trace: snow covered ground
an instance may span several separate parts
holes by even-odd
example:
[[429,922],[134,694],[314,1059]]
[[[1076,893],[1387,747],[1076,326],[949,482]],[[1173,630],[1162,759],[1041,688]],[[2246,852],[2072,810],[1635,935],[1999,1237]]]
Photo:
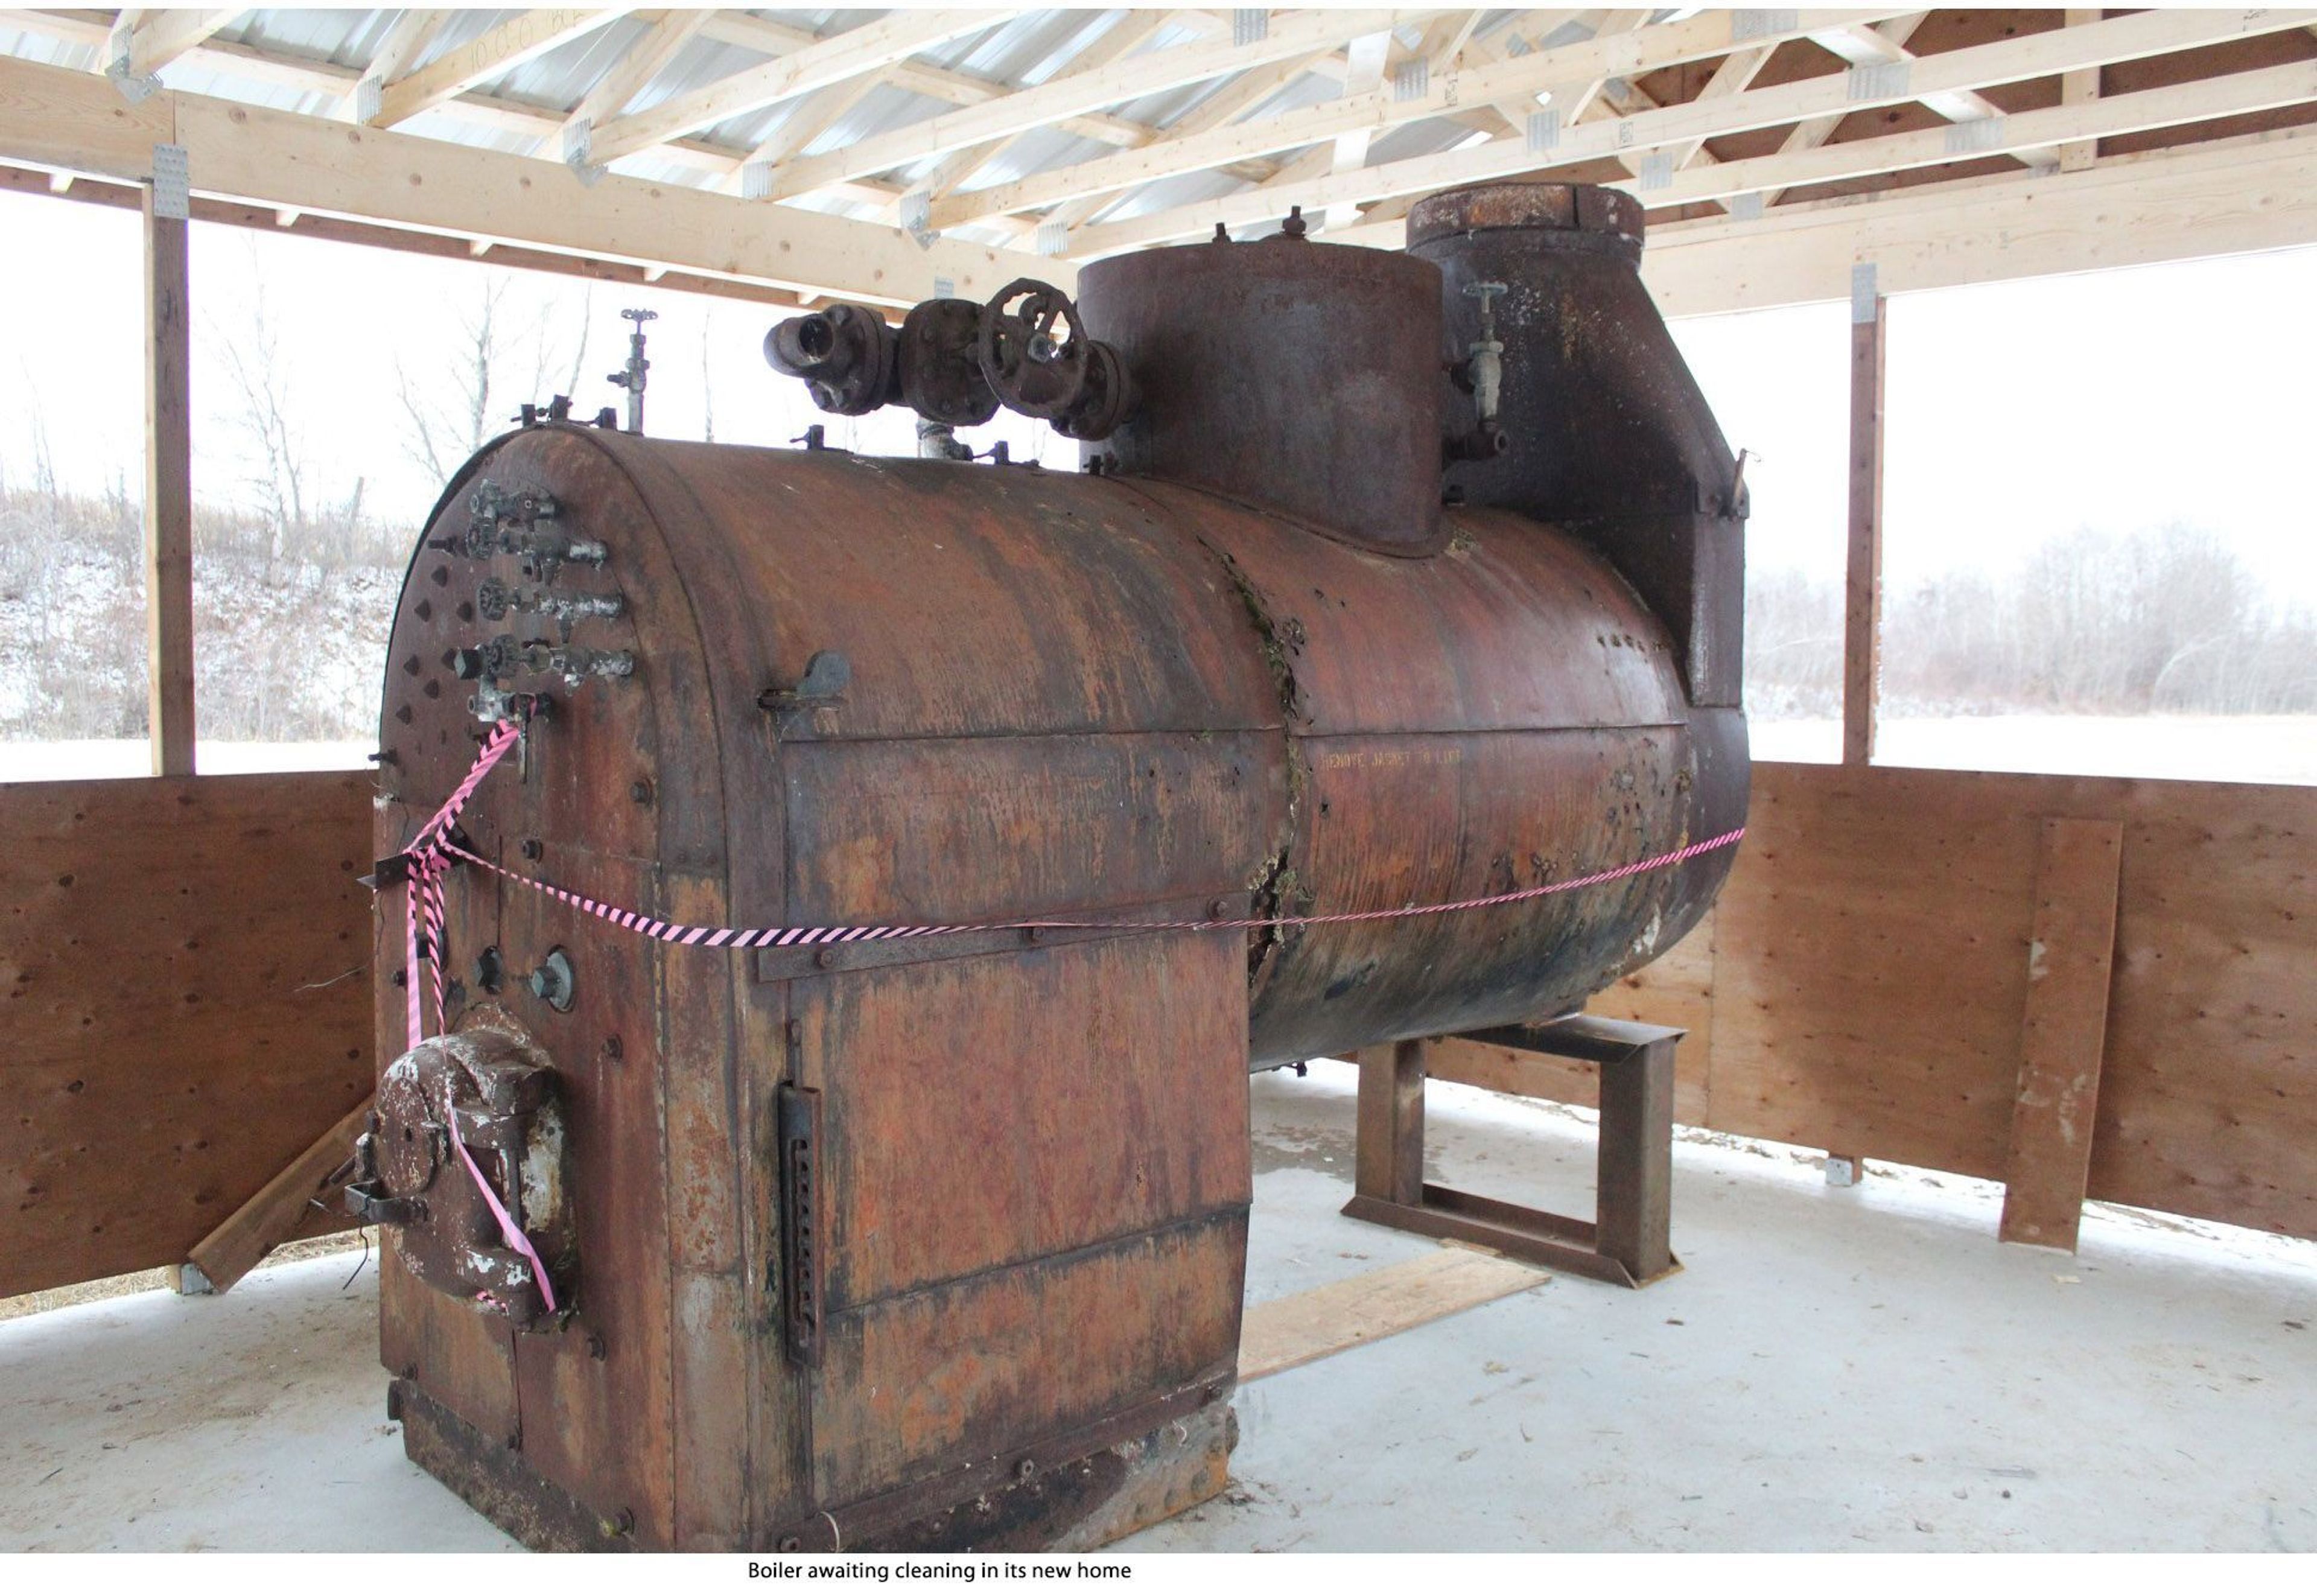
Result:
[[[144,739],[0,743],[0,783],[146,776],[151,774],[149,746]],[[368,768],[373,741],[296,742],[243,742],[200,740],[196,748],[196,767],[201,775]]]
[[[1990,715],[1884,721],[1878,730],[1876,764],[1901,767],[2241,782],[2277,785],[2317,785],[2317,716],[2204,715],[2114,716]],[[1839,758],[1840,726],[1834,721],[1790,721],[1751,725],[1752,753],[1757,760],[1833,763]]]

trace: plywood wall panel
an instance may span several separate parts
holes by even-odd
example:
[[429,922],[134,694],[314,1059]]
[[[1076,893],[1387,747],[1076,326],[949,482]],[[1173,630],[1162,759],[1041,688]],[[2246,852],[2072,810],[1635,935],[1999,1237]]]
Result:
[[371,1089],[369,893],[355,879],[369,871],[370,777],[352,772],[0,785],[0,1296],[175,1262]]
[[[1710,927],[1593,1001],[1595,1012],[1686,1027],[1677,1117],[1723,1130],[2002,1179],[2021,1063],[2039,834],[2052,816],[2123,825],[2114,974],[2089,1188],[2089,1197],[2317,1238],[2317,788],[1764,763],[1757,767],[1749,834]],[[1594,1085],[1585,1068],[1462,1045],[1440,1050],[1440,1074],[1488,1086],[1514,1082],[1589,1105]]]
[[2036,836],[2035,818],[1980,801],[1944,774],[1929,782],[1894,780],[1919,773],[1823,767],[1758,765],[1748,837],[1719,905],[1711,1122],[1716,1128],[1989,1177],[2000,1177],[2017,1074]]
[[2116,973],[2090,1173],[2091,1197],[2317,1239],[2317,790],[2147,783],[2128,806],[2118,908]]

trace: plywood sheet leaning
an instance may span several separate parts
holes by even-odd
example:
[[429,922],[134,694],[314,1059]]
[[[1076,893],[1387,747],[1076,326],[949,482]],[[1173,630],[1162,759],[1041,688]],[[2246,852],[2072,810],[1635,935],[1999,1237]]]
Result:
[[58,783],[0,785],[0,1071],[9,1111],[0,1118],[0,1296],[177,1262],[371,1091],[369,937],[370,779],[358,772]]
[[2087,1185],[2109,1001],[2123,827],[2120,822],[2056,818],[2044,821],[2040,842],[2021,1059],[1999,1234],[2006,1241],[2074,1250]]
[[1762,764],[1757,767],[1749,834],[1720,904],[1710,1124],[1718,1129],[1999,1179],[2017,1076],[2036,833],[2034,810],[2008,807],[1961,774]]

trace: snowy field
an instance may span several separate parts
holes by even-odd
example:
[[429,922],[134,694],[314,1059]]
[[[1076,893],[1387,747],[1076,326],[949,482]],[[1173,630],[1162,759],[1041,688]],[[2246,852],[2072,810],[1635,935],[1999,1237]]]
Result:
[[[1889,766],[2317,785],[2317,716],[2193,716],[2125,717],[2020,715],[1904,720],[1885,722],[1880,732],[1878,763]],[[142,776],[149,773],[148,748],[142,740],[0,743],[0,782]],[[197,748],[197,768],[203,774],[365,768],[373,746],[367,742],[242,742],[203,740]],[[1750,733],[1756,759],[1829,764],[1838,759],[1840,731],[1836,722],[1756,722]]]
[[[1885,721],[1878,730],[1876,764],[1896,767],[2239,782],[2269,785],[2317,785],[2317,716],[2195,715],[2140,717],[2001,715]],[[1839,759],[1840,726],[1833,721],[1755,722],[1750,729],[1752,751],[1757,760],[1831,763]]]
[[[151,775],[149,744],[140,739],[0,743],[0,782],[30,782],[74,779],[139,777]],[[246,742],[200,740],[196,749],[197,772],[207,775],[369,768],[370,742]]]

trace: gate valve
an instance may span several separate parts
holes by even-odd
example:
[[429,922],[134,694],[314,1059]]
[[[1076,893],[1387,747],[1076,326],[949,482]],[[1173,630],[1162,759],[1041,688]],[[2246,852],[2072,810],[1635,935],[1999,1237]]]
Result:
[[977,352],[981,372],[1000,401],[1019,413],[1049,421],[1065,436],[1091,442],[1109,435],[1125,417],[1129,390],[1124,363],[1114,347],[1087,336],[1071,298],[1055,286],[1025,277],[1006,285],[981,310]]

